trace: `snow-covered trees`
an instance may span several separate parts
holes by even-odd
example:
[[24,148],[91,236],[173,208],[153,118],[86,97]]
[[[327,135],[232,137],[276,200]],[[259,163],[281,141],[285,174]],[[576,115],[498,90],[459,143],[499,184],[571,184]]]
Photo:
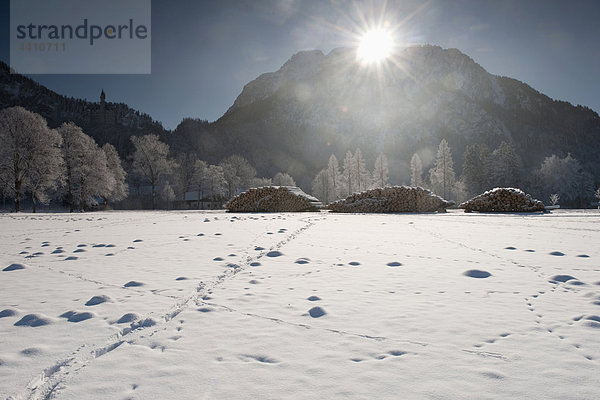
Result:
[[256,175],[256,171],[246,159],[240,155],[233,155],[223,159],[219,164],[222,168],[225,180],[227,184],[228,196],[233,197],[238,191],[246,189],[251,186],[252,180]]
[[344,182],[344,193],[343,197],[353,193],[356,189],[357,185],[357,178],[356,173],[355,162],[354,157],[351,151],[347,151],[347,152],[343,161],[343,170],[342,174]]
[[273,185],[280,186],[296,186],[296,183],[292,176],[287,173],[278,172],[273,178],[272,181]]
[[126,179],[127,175],[122,165],[121,160],[114,146],[108,142],[101,148],[105,153],[108,171],[111,176],[111,185],[103,196],[105,208],[109,201],[119,201],[125,199],[128,194],[128,187],[126,183]]
[[317,174],[313,181],[312,186],[312,195],[322,201],[325,205],[331,202],[332,197],[329,192],[330,188],[327,169],[323,169]]
[[437,156],[434,162],[434,166],[430,170],[430,178],[433,191],[437,194],[442,195],[445,200],[454,190],[456,180],[453,165],[453,160],[450,147],[445,139],[442,139],[439,146]]
[[330,201],[327,201],[327,203],[332,200],[336,200],[340,198],[340,194],[342,190],[342,177],[338,161],[333,153],[328,160],[327,173],[327,179],[329,186],[328,190]]
[[160,141],[157,135],[146,135],[144,136],[132,136],[131,139],[135,149],[132,158],[132,172],[139,176],[143,180],[151,185],[152,203],[152,208],[156,209],[156,189],[158,184],[163,177],[171,172],[175,164],[173,161],[168,158],[169,149],[168,145]]
[[21,107],[12,107],[0,110],[0,178],[3,182],[3,186],[8,189],[14,197],[15,209],[18,213],[21,209],[21,198],[25,191],[29,190],[34,201],[46,201],[46,189],[51,188],[58,177],[60,166],[60,136],[54,131],[48,129],[46,122],[40,115],[28,111]]
[[59,126],[58,130],[63,140],[62,150],[64,159],[65,188],[71,213],[77,205],[81,211],[95,202],[94,198],[108,196],[116,183],[113,176],[109,171],[106,153],[97,146],[96,142],[82,131],[80,127],[71,122]]
[[411,186],[414,187],[424,187],[423,176],[423,166],[422,161],[419,155],[416,152],[412,157],[410,162],[410,166]]
[[208,165],[206,172],[206,197],[215,200],[223,196],[227,193],[227,183],[225,179],[223,170],[221,166],[215,165]]
[[382,152],[377,158],[374,165],[373,176],[373,187],[378,187],[382,188],[388,186],[389,182],[389,175],[388,162],[387,157]]
[[491,156],[491,162],[489,174],[489,178],[491,181],[491,187],[518,187],[522,184],[521,173],[522,167],[520,158],[519,158],[513,145],[503,141],[498,148],[494,150]]
[[558,194],[562,200],[577,206],[585,206],[590,197],[593,192],[593,178],[589,173],[583,170],[579,161],[569,154],[563,158],[553,155],[546,158],[543,162],[537,174],[540,180],[542,194],[544,198],[554,193]]
[[359,147],[355,152],[354,157],[354,161],[356,170],[355,173],[357,181],[357,191],[360,192],[368,189],[371,183],[371,176],[366,166],[365,160]]
[[475,145],[468,145],[465,152],[462,175],[461,179],[468,196],[472,197],[473,196],[484,192],[489,189],[492,184],[490,177],[491,155],[486,145],[473,144]]

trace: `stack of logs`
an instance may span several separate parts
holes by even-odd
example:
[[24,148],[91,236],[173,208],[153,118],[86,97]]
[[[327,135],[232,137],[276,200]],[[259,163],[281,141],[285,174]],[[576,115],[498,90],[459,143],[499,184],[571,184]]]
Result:
[[519,189],[513,188],[495,188],[475,197],[472,199],[459,205],[459,208],[463,209],[467,212],[477,211],[478,212],[529,212],[544,211],[544,206],[542,202],[536,199],[532,199],[530,195],[525,193]]
[[351,195],[345,199],[329,204],[328,208],[333,212],[360,213],[385,213],[408,212],[432,212],[439,211],[444,212],[446,208],[454,205],[454,202],[445,200],[426,189],[419,187],[395,186],[382,188],[373,189]]
[[316,211],[321,205],[317,199],[304,193],[298,187],[274,186],[253,188],[234,197],[225,204],[229,212],[289,212]]

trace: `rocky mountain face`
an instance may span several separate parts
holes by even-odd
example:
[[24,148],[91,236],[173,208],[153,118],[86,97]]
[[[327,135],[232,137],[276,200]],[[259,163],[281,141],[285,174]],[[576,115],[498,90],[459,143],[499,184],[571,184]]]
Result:
[[97,102],[90,102],[60,95],[50,90],[27,77],[17,74],[11,73],[9,66],[4,63],[0,62],[0,108],[15,106],[21,106],[29,110],[40,114],[46,119],[50,128],[55,128],[64,122],[73,121],[97,141],[99,145],[110,142],[116,146],[122,156],[129,152],[131,145],[129,139],[130,135],[153,133],[165,136],[166,132],[160,123],[153,121],[149,115],[141,113],[122,103],[106,102],[104,98]]
[[216,123],[198,130],[197,144],[206,154],[239,153],[246,155],[265,176],[281,170],[289,172],[306,187],[319,169],[325,167],[329,155],[334,153],[340,160],[346,151],[359,147],[371,163],[382,150],[389,158],[392,181],[396,183],[408,182],[408,163],[413,153],[418,152],[426,165],[431,161],[442,137],[449,141],[459,172],[466,144],[485,143],[493,150],[502,141],[513,142],[522,158],[525,168],[537,168],[545,156],[571,154],[600,180],[600,119],[597,113],[588,108],[554,100],[538,92],[526,84],[510,78],[491,75],[469,57],[457,50],[428,45],[405,48],[379,68],[357,64],[354,49],[336,49],[326,55],[319,51],[307,51],[296,54],[277,71],[264,74],[246,85],[230,109]]

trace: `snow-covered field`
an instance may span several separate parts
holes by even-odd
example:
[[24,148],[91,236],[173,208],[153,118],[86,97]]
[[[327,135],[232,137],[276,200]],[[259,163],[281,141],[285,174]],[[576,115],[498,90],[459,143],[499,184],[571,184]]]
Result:
[[0,398],[117,399],[278,399],[283,398],[426,399],[600,399],[600,215],[597,211],[579,212],[560,211],[542,215],[479,215],[454,211],[443,215],[238,214],[189,212],[122,212],[79,214],[0,214]]

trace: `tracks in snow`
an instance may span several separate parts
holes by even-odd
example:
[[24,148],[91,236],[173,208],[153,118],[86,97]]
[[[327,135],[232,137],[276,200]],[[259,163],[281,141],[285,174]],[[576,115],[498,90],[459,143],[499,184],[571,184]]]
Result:
[[120,347],[123,343],[135,344],[141,337],[152,336],[159,331],[167,329],[166,325],[190,305],[198,303],[200,299],[213,289],[239,273],[249,267],[251,263],[257,261],[272,251],[278,250],[295,239],[315,224],[314,219],[309,216],[299,219],[305,224],[296,230],[290,233],[283,239],[270,248],[264,250],[252,257],[247,257],[243,263],[227,270],[211,282],[201,282],[192,294],[177,300],[170,310],[157,319],[148,318],[132,323],[131,326],[107,338],[103,344],[83,344],[65,358],[58,361],[45,369],[38,375],[30,381],[25,390],[11,398],[18,399],[44,400],[54,398],[61,390],[65,388],[64,384],[69,376],[77,373],[97,358],[105,355]]

